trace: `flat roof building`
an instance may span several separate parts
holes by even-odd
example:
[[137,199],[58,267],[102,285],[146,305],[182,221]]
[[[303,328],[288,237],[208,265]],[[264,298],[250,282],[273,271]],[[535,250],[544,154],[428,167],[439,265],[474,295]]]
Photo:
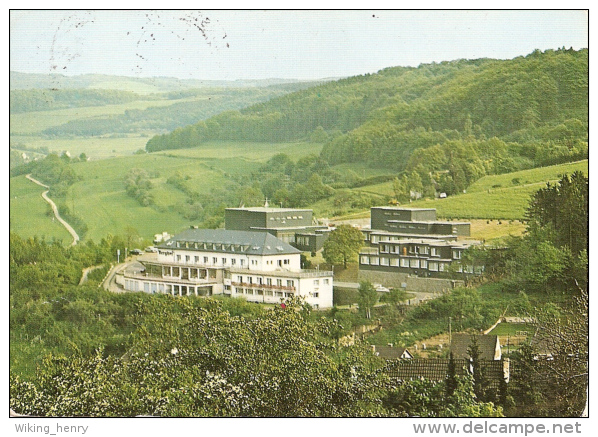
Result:
[[312,209],[282,208],[265,207],[231,208],[225,208],[225,229],[232,230],[266,232],[302,251],[316,252],[321,249],[328,234],[327,226],[318,224],[314,221]]
[[470,223],[466,222],[438,221],[436,214],[436,209],[430,208],[379,207],[371,207],[370,230],[385,231],[397,234],[409,235],[430,236],[432,235],[449,237],[470,236]]

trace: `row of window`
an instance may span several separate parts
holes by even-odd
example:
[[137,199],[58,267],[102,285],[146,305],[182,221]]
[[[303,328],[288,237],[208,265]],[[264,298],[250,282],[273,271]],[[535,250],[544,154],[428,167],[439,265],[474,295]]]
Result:
[[[233,251],[233,252],[237,251],[244,252],[251,247],[248,245],[233,244],[219,243],[208,243],[196,242],[176,241],[176,247],[181,248],[205,250],[218,250]],[[167,245],[172,245],[172,243],[168,243]]]
[[[250,276],[236,275],[236,283],[244,283],[251,284],[264,285],[264,278],[260,276],[254,277],[255,276]],[[270,286],[275,285],[280,287],[284,286],[289,287],[295,287],[295,280],[286,280],[286,282],[282,282],[285,280],[278,278],[273,278],[265,277],[265,285]],[[330,285],[330,278],[322,278],[322,285]],[[320,279],[314,279],[313,282],[314,287],[316,288],[320,286]]]
[[[252,284],[254,283],[258,285],[264,285],[264,278],[260,276],[254,278],[253,276],[246,276],[238,275],[236,279],[238,283],[245,283]],[[277,278],[278,279],[270,278],[265,278],[265,285],[270,286],[275,285],[279,287],[283,287],[283,279]],[[284,286],[289,287],[295,287],[295,280],[286,280]]]
[[360,259],[360,264],[365,265],[376,265],[398,267],[417,269],[426,269],[430,271],[436,271],[443,272],[449,264],[441,262],[415,258],[393,258],[369,256],[364,256],[362,255]]
[[303,219],[303,216],[291,216],[283,217],[277,216],[279,217],[270,217],[269,219],[270,221],[279,220],[277,221],[284,220],[292,220]]
[[[238,264],[242,269],[246,264],[244,258],[231,258],[221,257],[223,258],[204,256],[203,257],[196,255],[194,256],[177,254],[176,257],[176,262],[180,263],[184,262],[188,264],[193,261],[194,264],[209,265],[218,265],[227,266],[229,262],[231,266],[235,266]],[[288,266],[290,263],[290,259],[280,259],[276,260],[279,267]],[[250,262],[251,266],[257,266],[259,262],[255,259],[251,259]],[[274,260],[266,260],[266,265],[274,265]]]
[[[260,288],[255,289],[249,288],[236,287],[232,289],[235,294],[256,295],[260,296],[281,297],[290,297],[294,296],[294,293],[290,292],[274,291],[266,289],[258,289]],[[319,292],[314,292],[309,295],[315,298],[319,298]],[[225,287],[225,289],[229,290],[229,287]]]
[[294,294],[291,292],[286,292],[276,291],[264,289],[257,289],[236,287],[233,289],[233,293],[237,294],[252,295],[264,296],[277,297],[292,297]]
[[[429,255],[432,257],[440,257],[441,255],[439,248],[422,245],[415,245],[403,246],[387,244],[383,243],[379,245],[379,249],[380,253],[386,253],[408,255]],[[458,249],[452,249],[452,259],[461,259],[462,255],[462,250]]]
[[142,282],[134,280],[125,279],[125,290],[136,291],[141,291],[154,294],[156,293],[177,294],[183,293],[184,294],[194,294],[201,289],[193,286],[181,285],[176,285],[151,282]]

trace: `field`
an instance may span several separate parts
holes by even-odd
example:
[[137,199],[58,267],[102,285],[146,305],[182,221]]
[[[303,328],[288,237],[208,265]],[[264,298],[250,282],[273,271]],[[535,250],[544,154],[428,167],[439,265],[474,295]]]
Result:
[[[165,182],[177,172],[185,176],[187,187],[200,193],[229,186],[232,178],[238,180],[256,170],[276,153],[285,153],[295,160],[310,154],[318,154],[322,145],[308,142],[276,143],[211,142],[196,148],[165,151],[149,154],[130,154],[145,145],[145,139],[137,138],[86,139],[95,142],[98,154],[111,148],[115,155],[128,151],[129,155],[73,164],[73,169],[82,179],[70,187],[66,199],[54,199],[58,204],[63,203],[88,226],[87,239],[98,240],[109,234],[120,234],[132,229],[148,240],[155,233],[165,231],[176,232],[195,223],[185,219],[175,210],[176,206],[184,205],[187,197],[184,192]],[[556,181],[562,174],[580,170],[588,173],[588,161],[560,165],[483,178],[469,188],[467,193],[442,199],[411,202],[410,207],[436,207],[439,218],[469,220],[472,224],[472,238],[489,241],[509,235],[520,235],[524,229],[523,218],[530,196],[549,181]],[[39,195],[39,187],[20,177],[11,179],[11,202],[10,207],[11,229],[23,235],[43,234],[50,238],[68,239],[68,235],[48,217],[46,204]],[[125,193],[124,177],[132,168],[142,168],[150,174],[155,205],[145,208]],[[383,199],[392,187],[390,182],[357,188],[356,192]],[[317,217],[330,217],[335,209],[331,198],[311,205]],[[357,175],[376,176],[385,172],[345,164],[334,168],[338,171],[354,171]],[[369,210],[362,209],[338,218],[344,220],[355,219],[365,222],[369,216]],[[63,140],[56,144],[71,145],[74,152],[77,140]]]
[[509,188],[513,188],[517,186],[524,186],[533,185],[536,190],[548,181],[554,182],[561,178],[562,174],[570,174],[578,170],[584,172],[587,176],[589,168],[588,160],[531,169],[506,174],[498,175],[486,176],[477,181],[468,188],[468,193],[491,191],[496,189]]
[[493,330],[488,333],[491,335],[506,336],[510,336],[527,335],[534,332],[535,328],[534,327],[524,323],[499,323]]
[[[196,223],[185,219],[173,209],[177,205],[185,204],[186,196],[182,191],[166,183],[167,179],[178,172],[187,177],[185,184],[190,188],[199,192],[204,192],[228,186],[231,176],[241,176],[253,172],[275,153],[283,152],[296,159],[310,153],[318,153],[322,145],[310,143],[289,143],[275,144],[218,142],[199,148],[128,156],[71,164],[81,179],[70,187],[65,199],[54,199],[57,204],[64,203],[73,213],[84,221],[88,228],[86,238],[98,241],[109,234],[118,235],[135,229],[144,239],[149,239],[155,234],[163,231],[176,232]],[[10,196],[11,229],[24,236],[40,235],[40,230],[49,238],[61,238],[68,242],[69,235],[46,215],[46,204],[40,196],[42,189],[21,176],[11,179]],[[155,205],[144,208],[134,199],[127,195],[123,180],[132,168],[142,168],[150,174]]]
[[514,220],[505,221],[499,220],[485,220],[474,219],[468,220],[471,224],[471,238],[476,240],[489,242],[502,239],[506,236],[521,236],[525,230],[525,225],[522,221]]
[[[436,208],[439,217],[449,219],[522,220],[531,195],[545,186],[547,182],[557,182],[563,174],[570,174],[577,170],[589,174],[588,160],[578,162],[556,165],[499,175],[485,176],[470,186],[466,193],[441,199],[429,199],[411,202],[408,207]],[[392,181],[356,189],[364,193],[385,196],[393,196]],[[358,218],[359,212],[351,217]]]
[[288,155],[291,159],[296,160],[306,155],[313,154],[319,155],[323,144],[307,142],[296,142],[274,143],[252,142],[213,141],[202,144],[201,147],[186,149],[181,149],[159,152],[154,153],[157,155],[175,156],[189,158],[201,159],[212,158],[222,159],[229,158],[241,158],[248,162],[256,162],[261,164],[266,161],[275,154],[282,153]]
[[11,135],[33,135],[41,133],[45,129],[61,125],[73,120],[98,118],[113,115],[123,114],[128,110],[143,110],[151,107],[168,106],[181,101],[181,100],[140,100],[122,104],[59,109],[48,111],[41,111],[20,113],[10,115],[10,131]]
[[10,230],[15,232],[24,237],[32,237],[36,236],[49,240],[61,240],[66,243],[72,241],[70,235],[60,223],[54,220],[48,213],[51,210],[49,205],[42,199],[41,194],[45,190],[42,186],[37,185],[25,178],[25,176],[11,178],[10,183]]

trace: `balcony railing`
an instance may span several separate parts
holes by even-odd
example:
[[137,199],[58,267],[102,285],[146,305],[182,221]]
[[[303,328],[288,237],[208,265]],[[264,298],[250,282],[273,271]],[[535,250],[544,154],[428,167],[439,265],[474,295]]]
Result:
[[308,270],[286,270],[282,269],[274,270],[256,270],[244,268],[237,268],[231,267],[229,270],[231,274],[244,274],[258,276],[256,275],[264,276],[298,278],[323,277],[329,277],[333,276],[333,272],[331,271],[312,269]]
[[268,284],[244,283],[246,282],[231,282],[231,285],[238,287],[241,287],[257,289],[274,289],[288,291],[296,291],[296,287],[292,286],[288,286]]

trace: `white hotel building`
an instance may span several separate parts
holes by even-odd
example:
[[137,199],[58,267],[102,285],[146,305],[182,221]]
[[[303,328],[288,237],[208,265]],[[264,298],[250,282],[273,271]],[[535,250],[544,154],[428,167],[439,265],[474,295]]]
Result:
[[125,290],[176,295],[196,295],[200,296],[227,295],[233,297],[243,297],[250,302],[279,303],[284,299],[298,295],[315,308],[327,308],[333,306],[333,276],[331,271],[309,270],[301,269],[299,250],[265,232],[201,229],[194,228],[184,231],[158,246],[156,253],[141,256],[138,261],[143,265],[142,269],[127,269],[118,280]]

